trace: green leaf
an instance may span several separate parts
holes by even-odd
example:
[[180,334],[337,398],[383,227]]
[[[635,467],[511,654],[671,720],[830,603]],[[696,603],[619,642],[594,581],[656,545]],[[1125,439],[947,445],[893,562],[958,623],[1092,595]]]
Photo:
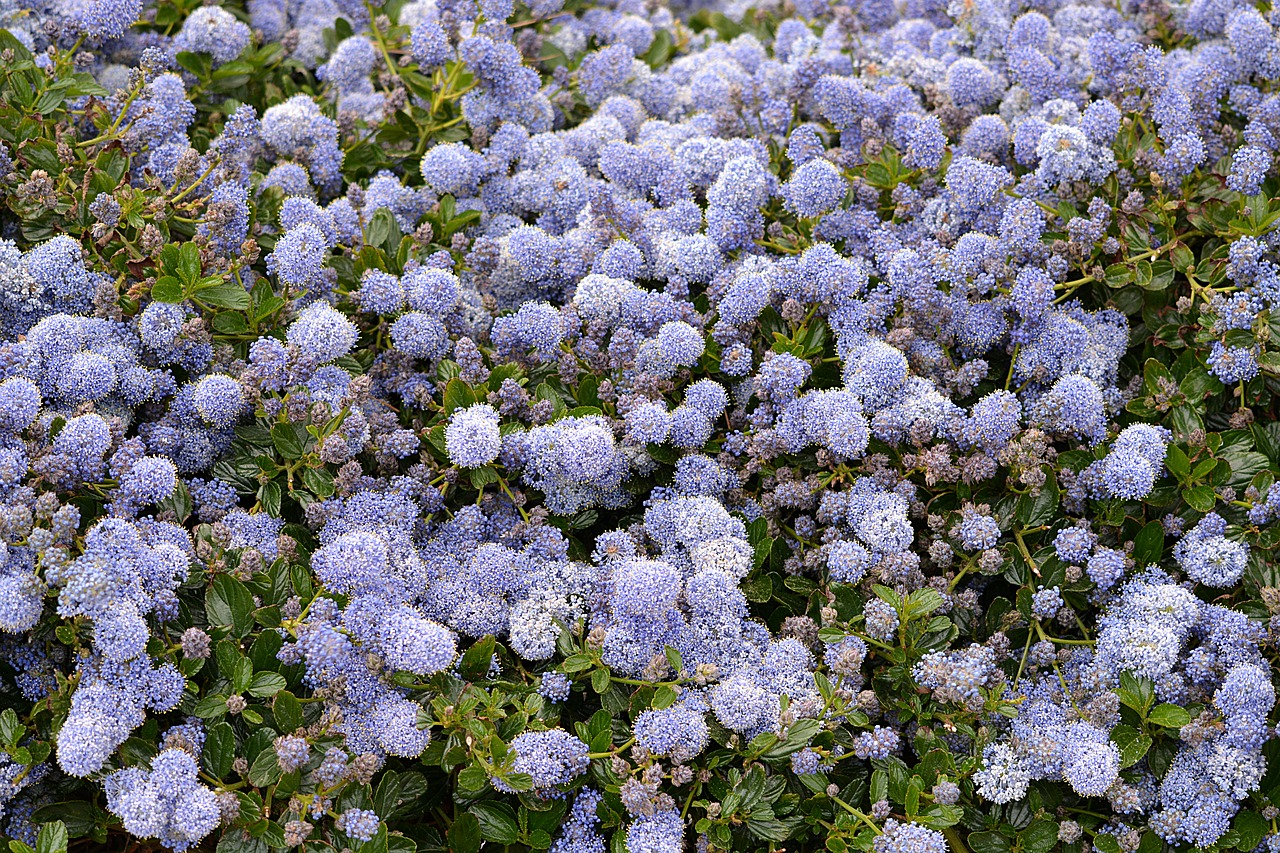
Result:
[[257,754],[249,769],[248,779],[251,784],[257,787],[265,787],[279,781],[282,774],[276,751],[273,746],[269,745]]
[[295,460],[301,458],[306,451],[305,434],[301,429],[293,424],[279,423],[273,426],[271,430],[273,445],[286,459]]
[[1202,480],[1212,473],[1219,464],[1219,460],[1212,458],[1208,458],[1200,461],[1193,470],[1189,478],[1194,482]]
[[252,626],[254,604],[252,595],[244,584],[232,576],[225,574],[218,574],[214,579],[206,595],[206,614],[211,624],[221,627],[230,628],[235,636],[242,637],[246,635]]
[[261,838],[255,837],[246,833],[243,829],[237,826],[231,826],[224,830],[217,844],[216,853],[267,853],[268,849],[267,842]]
[[240,693],[248,689],[253,679],[253,663],[247,658],[241,657],[236,660],[230,679],[233,692]]
[[202,698],[193,708],[191,713],[200,718],[206,720],[219,718],[226,715],[227,711],[226,704],[226,696],[213,695]]
[[900,611],[902,606],[902,598],[891,588],[878,584],[873,584],[872,589],[873,593],[883,601],[893,607],[895,611]]
[[1166,366],[1160,361],[1154,358],[1149,358],[1144,365],[1144,391],[1149,396],[1154,396],[1162,392],[1166,387],[1171,388],[1176,387],[1172,375]]
[[11,708],[6,708],[0,714],[0,740],[6,746],[14,746],[25,733],[25,727],[21,724],[15,711]]
[[279,674],[272,672],[259,672],[254,675],[247,691],[250,695],[260,698],[274,696],[287,686],[286,680]]
[[221,283],[209,288],[199,290],[195,295],[196,300],[212,306],[240,311],[249,309],[251,304],[249,294],[242,285],[233,281]]
[[455,377],[449,381],[446,387],[442,402],[443,408],[446,414],[452,414],[455,410],[473,405],[476,401],[476,396],[470,387],[459,378]]
[[1094,844],[1095,848],[1103,853],[1122,853],[1121,847],[1113,834],[1109,833],[1100,833],[1094,837]]
[[1046,818],[1042,818],[1035,821],[1019,833],[1019,841],[1024,853],[1047,853],[1058,844],[1058,824],[1052,820]]
[[191,242],[183,242],[178,249],[177,272],[185,284],[192,285],[200,279],[201,267],[199,251],[196,245]]
[[947,603],[939,591],[927,587],[911,594],[904,608],[907,618],[914,619],[927,615]]
[[608,668],[600,668],[592,671],[591,681],[594,692],[598,694],[603,694],[609,688],[611,681],[611,676]]
[[822,729],[821,721],[810,719],[802,719],[793,724],[787,731],[786,737],[763,753],[761,757],[768,761],[776,761],[788,757],[806,747],[816,734]]
[[459,673],[465,679],[474,681],[484,678],[489,671],[496,643],[494,635],[486,635],[471,646],[463,656],[459,666]]
[[1190,401],[1194,403],[1202,401],[1208,396],[1221,393],[1223,388],[1221,381],[1208,372],[1204,367],[1197,366],[1187,373],[1179,385],[1179,390]]
[[1119,725],[1111,732],[1111,740],[1119,747],[1121,754],[1121,769],[1126,768],[1134,765],[1144,757],[1152,745],[1153,739],[1145,733],[1126,725]]
[[1133,280],[1133,274],[1127,265],[1122,263],[1117,263],[1109,265],[1104,272],[1104,281],[1109,288],[1118,289],[1123,287]]
[[236,437],[249,444],[261,447],[268,447],[272,445],[272,438],[269,430],[257,425],[243,425],[235,428]]
[[918,822],[935,829],[942,829],[957,825],[961,820],[964,813],[960,806],[950,805],[941,805],[935,804],[917,816]]
[[208,727],[205,745],[201,753],[201,763],[210,774],[220,779],[224,777],[230,772],[235,756],[236,742],[233,728],[225,722],[219,722]]
[[302,705],[293,693],[283,689],[275,695],[273,706],[273,713],[277,727],[283,733],[292,733],[302,726],[304,721]]
[[1255,849],[1269,830],[1269,823],[1257,812],[1245,809],[1241,811],[1236,818],[1233,828],[1240,838],[1236,846],[1240,851],[1247,851]]
[[229,311],[223,311],[223,313],[214,316],[214,331],[223,334],[242,334],[248,332],[248,325],[242,316],[238,314],[234,314]]
[[68,832],[65,823],[61,820],[57,820],[42,825],[38,834],[36,848],[36,853],[66,853],[68,846]]
[[771,599],[773,590],[772,580],[768,575],[758,574],[753,577],[748,577],[743,583],[741,588],[748,601],[755,603],[765,603]]
[[968,838],[968,846],[975,853],[1008,853],[1013,848],[1010,840],[1001,833],[993,831],[971,833]]
[[281,511],[282,488],[280,482],[274,480],[261,485],[258,492],[258,497],[263,509],[270,515],[278,517]]
[[1177,445],[1171,444],[1168,448],[1166,456],[1166,465],[1174,476],[1180,480],[1184,480],[1188,478],[1191,470],[1190,462],[1185,452]]
[[1251,427],[1251,431],[1257,450],[1264,454],[1271,462],[1280,465],[1280,423],[1275,422],[1264,424],[1255,422]]
[[41,824],[56,821],[62,822],[70,836],[78,838],[89,834],[100,824],[104,824],[109,817],[106,813],[91,803],[83,800],[72,800],[38,807],[29,819],[34,824]]
[[175,276],[161,276],[151,288],[151,296],[155,301],[169,303],[181,303],[185,298],[185,291],[182,284]]
[[394,255],[402,236],[402,232],[392,212],[385,207],[380,207],[374,214],[367,228],[366,245],[382,249],[389,256]]
[[450,827],[447,834],[448,843],[451,853],[479,853],[483,838],[479,818],[471,812],[466,812],[459,816]]
[[773,540],[768,534],[768,523],[764,518],[758,518],[748,526],[749,543],[753,546],[753,568],[758,569],[763,565],[772,550]]
[[1033,497],[1029,494],[1019,497],[1016,515],[1022,527],[1038,527],[1046,524],[1056,516],[1060,495],[1056,479],[1050,467],[1044,466],[1046,479],[1040,490],[1039,494]]
[[1191,714],[1180,706],[1166,703],[1154,707],[1148,716],[1148,720],[1154,724],[1170,728],[1179,729],[1191,721]]
[[1182,496],[1188,505],[1199,512],[1207,513],[1212,511],[1216,504],[1216,496],[1212,487],[1204,484],[1182,489]]
[[665,65],[671,55],[674,45],[671,33],[665,29],[660,29],[655,32],[655,37],[648,51],[643,58],[650,67],[656,70]]
[[574,392],[576,399],[581,406],[594,407],[598,408],[602,405],[598,395],[598,390],[600,382],[598,377],[588,374],[581,378]]
[[1120,686],[1116,692],[1122,704],[1135,710],[1145,716],[1154,699],[1154,685],[1149,679],[1136,677],[1131,672],[1122,672],[1120,676]]
[[483,769],[476,765],[469,765],[460,770],[457,780],[459,790],[466,792],[477,792],[483,790],[489,779]]
[[877,769],[871,774],[870,789],[870,796],[872,802],[887,800],[889,795],[888,776],[884,770]]
[[503,845],[515,844],[519,836],[514,810],[506,803],[494,801],[478,802],[470,808],[470,812],[478,822],[480,835],[484,840]]
[[1140,568],[1144,568],[1149,565],[1160,563],[1163,550],[1165,532],[1161,521],[1152,521],[1143,527],[1134,540],[1133,556],[1135,565]]
[[335,488],[334,476],[325,468],[309,468],[303,468],[302,477],[305,486],[318,497],[326,498],[334,494]]
[[175,56],[176,60],[180,66],[202,79],[207,79],[212,71],[212,56],[205,54],[186,51],[182,51]]
[[586,654],[574,654],[566,658],[561,667],[565,673],[572,673],[584,671],[593,667],[594,663],[591,657]]

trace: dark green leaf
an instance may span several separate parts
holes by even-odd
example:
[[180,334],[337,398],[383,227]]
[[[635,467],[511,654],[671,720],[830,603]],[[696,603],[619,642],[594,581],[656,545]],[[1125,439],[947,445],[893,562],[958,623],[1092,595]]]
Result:
[[1024,853],[1047,853],[1058,844],[1058,824],[1046,817],[1035,821],[1019,833],[1019,840]]
[[1182,492],[1183,499],[1194,509],[1200,512],[1207,513],[1212,511],[1216,504],[1216,496],[1212,487],[1205,485],[1199,485],[1191,487],[1184,488]]
[[461,814],[453,823],[448,830],[447,837],[451,853],[478,853],[482,842],[481,826],[476,815],[470,812]]
[[1155,724],[1170,728],[1180,729],[1191,721],[1191,716],[1189,712],[1179,706],[1167,703],[1159,705],[1152,709],[1148,717],[1149,721]]
[[483,790],[489,779],[483,769],[475,765],[470,765],[460,770],[457,780],[459,789],[463,791],[476,792]]
[[179,248],[177,264],[177,272],[180,279],[187,285],[192,285],[200,279],[201,269],[199,250],[193,242],[183,242]]
[[1178,445],[1170,445],[1166,457],[1166,465],[1174,476],[1180,480],[1184,480],[1190,476],[1191,467],[1189,459],[1183,450]]
[[286,690],[282,690],[276,694],[273,704],[273,713],[278,729],[284,733],[292,733],[303,725],[304,718],[301,704],[294,694]]
[[455,377],[448,382],[443,398],[442,405],[446,414],[450,414],[455,410],[473,405],[476,401],[476,396],[470,387],[459,378]]
[[968,838],[968,846],[975,853],[1009,853],[1012,848],[1010,840],[999,832],[991,831],[971,833]]
[[1128,672],[1122,672],[1120,676],[1120,687],[1116,692],[1122,704],[1137,711],[1145,716],[1154,699],[1154,687],[1152,682],[1148,679],[1137,677]]
[[472,806],[470,812],[478,822],[480,835],[484,840],[503,845],[514,844],[519,836],[514,810],[503,802],[481,802]]
[[185,297],[185,292],[181,282],[174,276],[161,276],[151,288],[151,296],[155,301],[169,303],[181,303]]
[[1120,845],[1114,835],[1110,833],[1099,833],[1094,840],[1094,846],[1103,853],[1122,853]]
[[252,595],[242,582],[226,574],[219,574],[215,578],[206,596],[206,613],[212,625],[230,628],[235,636],[243,636],[247,634],[253,623],[252,613],[254,606]]
[[302,475],[303,481],[307,488],[318,497],[325,498],[334,494],[335,488],[333,475],[327,470],[323,468],[308,468],[303,469]]
[[234,731],[230,725],[224,722],[218,722],[208,727],[205,744],[201,754],[201,763],[210,774],[220,779],[226,776],[230,771],[235,758],[236,744]]
[[1111,740],[1119,747],[1121,754],[1121,769],[1132,766],[1142,759],[1150,748],[1153,742],[1150,736],[1127,725],[1119,725],[1111,732]]
[[248,775],[249,782],[256,787],[265,787],[278,781],[282,775],[275,749],[270,745],[266,748],[261,750],[251,764]]
[[271,432],[274,446],[286,459],[293,460],[299,459],[305,453],[306,445],[305,432],[293,424],[282,423],[273,425]]
[[764,603],[769,601],[772,596],[773,587],[771,578],[766,575],[759,574],[748,578],[742,583],[742,591],[747,600],[756,603]]
[[43,806],[35,810],[29,820],[34,824],[41,824],[53,821],[59,821],[63,823],[69,836],[76,838],[86,836],[100,824],[105,824],[109,816],[90,802],[82,800],[73,800]]
[[6,746],[14,746],[25,732],[25,727],[21,724],[15,711],[11,708],[6,708],[0,714],[0,741]]
[[669,707],[674,704],[678,696],[673,688],[667,685],[662,685],[655,691],[651,705],[654,709],[661,710]]
[[1269,824],[1263,816],[1252,810],[1246,809],[1237,814],[1233,828],[1239,837],[1236,847],[1242,851],[1250,851],[1257,847],[1269,830]]
[[486,635],[471,646],[463,656],[458,668],[461,676],[469,680],[478,680],[483,678],[488,674],[490,667],[496,642],[492,635]]
[[1133,554],[1135,565],[1141,568],[1160,562],[1164,544],[1164,528],[1161,521],[1153,521],[1145,525],[1135,538]]
[[250,300],[248,292],[238,282],[230,281],[205,289],[200,290],[195,296],[196,300],[212,306],[240,311],[247,310],[250,306]]
[[254,675],[247,691],[250,695],[260,698],[270,697],[278,693],[287,686],[286,680],[278,674],[273,672],[259,672]]
[[1017,518],[1022,527],[1036,527],[1047,524],[1056,515],[1060,496],[1056,478],[1049,467],[1045,465],[1046,480],[1036,497],[1028,494],[1021,497],[1018,502]]
[[225,696],[213,695],[202,698],[191,710],[194,715],[202,719],[216,719],[225,716],[227,712]]
[[593,671],[591,679],[592,687],[595,693],[602,694],[609,688],[611,680],[610,671],[606,668],[600,668]]
[[36,853],[66,853],[68,845],[68,831],[65,823],[60,819],[41,825],[37,838]]
[[273,516],[279,516],[281,511],[282,488],[280,482],[274,480],[261,485],[258,492],[258,498],[264,511]]

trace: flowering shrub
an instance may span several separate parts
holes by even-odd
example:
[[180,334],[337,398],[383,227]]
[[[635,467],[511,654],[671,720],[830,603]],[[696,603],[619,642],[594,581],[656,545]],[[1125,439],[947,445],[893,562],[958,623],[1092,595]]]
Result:
[[1273,663],[1280,629],[1280,348],[1279,13],[1241,0],[1010,4],[800,0],[599,4],[573,0],[261,0],[201,6],[190,0],[0,0],[0,828],[14,853],[99,849],[648,853],[819,850],[835,853],[1160,853],[1168,849],[1280,851]]

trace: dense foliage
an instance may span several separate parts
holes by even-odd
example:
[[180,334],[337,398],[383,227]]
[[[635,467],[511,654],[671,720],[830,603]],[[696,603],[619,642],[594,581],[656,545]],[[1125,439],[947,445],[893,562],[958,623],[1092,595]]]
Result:
[[1280,628],[1280,423],[1280,183],[1280,13],[1244,0],[900,0],[727,0],[718,6],[613,0],[262,0],[203,6],[192,0],[0,0],[0,823],[10,850],[412,851],[1040,853],[1280,850],[1274,661]]

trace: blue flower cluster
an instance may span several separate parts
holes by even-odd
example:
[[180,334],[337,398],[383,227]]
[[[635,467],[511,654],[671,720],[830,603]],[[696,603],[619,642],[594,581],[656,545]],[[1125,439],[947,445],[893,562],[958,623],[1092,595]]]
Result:
[[198,781],[198,745],[195,754],[179,748],[164,749],[151,761],[149,770],[131,767],[110,774],[105,783],[109,808],[121,821],[130,834],[142,839],[156,839],[171,850],[184,851],[196,845],[219,825],[222,815],[217,795]]
[[[1201,601],[1159,569],[1151,568],[1126,583],[1115,595],[1100,621],[1096,652],[1083,647],[1065,655],[1032,653],[1032,666],[1047,672],[1018,686],[1022,704],[1010,728],[1010,739],[986,746],[982,770],[974,778],[981,796],[998,804],[1023,799],[1032,780],[1062,778],[1079,796],[1107,797],[1118,814],[1149,816],[1149,826],[1170,844],[1210,845],[1227,831],[1244,798],[1259,787],[1267,763],[1261,749],[1270,736],[1266,720],[1276,701],[1261,649],[1263,630],[1240,613]],[[1156,701],[1178,704],[1201,703],[1210,710],[1181,728],[1181,744],[1161,779],[1144,767],[1123,776],[1115,734],[1121,721],[1117,690],[1129,675],[1151,684]]]

